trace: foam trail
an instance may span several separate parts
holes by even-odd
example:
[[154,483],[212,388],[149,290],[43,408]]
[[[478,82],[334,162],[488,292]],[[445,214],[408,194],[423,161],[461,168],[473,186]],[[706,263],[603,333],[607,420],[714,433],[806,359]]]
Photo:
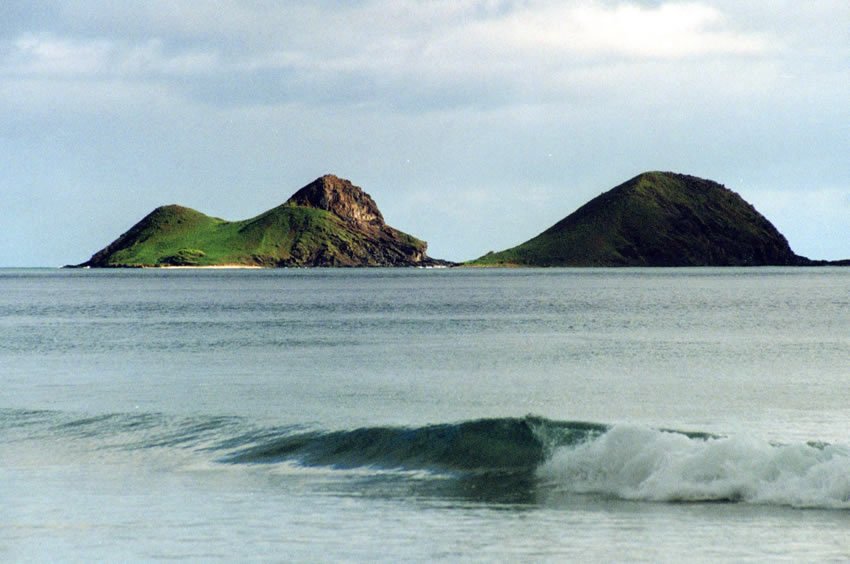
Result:
[[635,426],[615,426],[602,436],[579,445],[559,447],[538,469],[538,477],[547,483],[572,492],[601,494],[632,500],[665,501],[739,501],[752,503],[798,507],[850,509],[850,450],[842,446],[804,444],[778,445],[751,437],[700,438]]

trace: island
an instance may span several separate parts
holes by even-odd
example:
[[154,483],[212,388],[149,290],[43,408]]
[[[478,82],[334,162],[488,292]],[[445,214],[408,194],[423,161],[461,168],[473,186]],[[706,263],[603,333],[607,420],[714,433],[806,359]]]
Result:
[[654,171],[641,174],[598,196],[535,237],[517,246],[498,252],[491,252],[466,264],[472,266],[668,267],[686,266],[796,266],[847,265],[848,261],[817,261],[795,254],[784,236],[750,204],[735,192],[716,182],[684,174]]
[[241,221],[227,221],[178,205],[167,205],[155,209],[114,241],[77,267],[206,267],[221,266],[244,267],[288,267],[419,266],[423,267],[446,266],[453,264],[427,256],[427,242],[388,226],[371,196],[348,180],[327,174],[308,184],[293,194],[285,203],[253,218]]

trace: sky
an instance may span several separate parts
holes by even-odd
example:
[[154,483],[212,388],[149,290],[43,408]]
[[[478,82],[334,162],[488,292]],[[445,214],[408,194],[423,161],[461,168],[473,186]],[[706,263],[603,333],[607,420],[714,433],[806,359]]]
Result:
[[546,0],[351,0],[347,1],[195,0],[2,0],[0,12],[0,266],[57,266],[85,261],[159,205],[177,203],[229,220],[247,219],[284,202],[297,189],[327,172],[349,179],[374,197],[388,224],[428,241],[431,257],[464,261],[526,241],[601,193],[647,170],[675,171],[714,180],[741,194],[786,235],[795,253],[818,259],[850,258],[850,3],[845,0],[550,1]]

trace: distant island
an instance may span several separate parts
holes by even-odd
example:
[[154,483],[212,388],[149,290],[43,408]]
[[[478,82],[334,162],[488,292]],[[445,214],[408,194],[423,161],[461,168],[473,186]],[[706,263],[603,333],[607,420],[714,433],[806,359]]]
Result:
[[[644,267],[707,266],[795,266],[850,265],[850,261],[816,261],[793,253],[785,237],[763,216],[735,192],[711,180],[670,172],[645,172],[595,198],[537,236],[511,249],[489,253],[463,265],[482,267]],[[301,267],[456,266],[450,262],[428,257],[426,242],[388,226],[372,197],[349,181],[333,175],[324,175],[297,191],[283,204],[246,221],[225,221],[176,204],[157,208],[120,237],[77,267]]]
[[388,226],[374,201],[367,193],[347,180],[326,174],[300,189],[283,204],[253,218],[241,221],[225,221],[179,205],[168,205],[157,208],[110,244],[76,267],[193,267],[216,266],[296,267],[404,266],[440,266],[453,264],[428,257],[426,242]]
[[662,267],[687,266],[794,266],[849,265],[850,261],[815,261],[794,253],[783,235],[751,205],[736,193],[713,181],[673,172],[645,172],[600,195],[537,236],[515,247],[498,252],[492,252],[465,264],[473,266]]

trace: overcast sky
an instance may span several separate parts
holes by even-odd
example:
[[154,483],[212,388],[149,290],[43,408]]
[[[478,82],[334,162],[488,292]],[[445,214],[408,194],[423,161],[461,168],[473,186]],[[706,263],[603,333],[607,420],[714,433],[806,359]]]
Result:
[[399,1],[142,0],[131,2],[80,0],[1,0],[0,11],[0,266],[53,266],[84,261],[157,206],[176,202],[225,219],[247,219],[285,201],[295,190],[327,172],[349,179],[373,195],[389,224],[428,241],[432,257],[466,260],[525,241],[600,193],[646,170],[669,170],[714,179],[741,194],[785,234],[795,252],[814,258],[850,258],[850,3],[846,0],[708,0],[691,2],[484,0]]

